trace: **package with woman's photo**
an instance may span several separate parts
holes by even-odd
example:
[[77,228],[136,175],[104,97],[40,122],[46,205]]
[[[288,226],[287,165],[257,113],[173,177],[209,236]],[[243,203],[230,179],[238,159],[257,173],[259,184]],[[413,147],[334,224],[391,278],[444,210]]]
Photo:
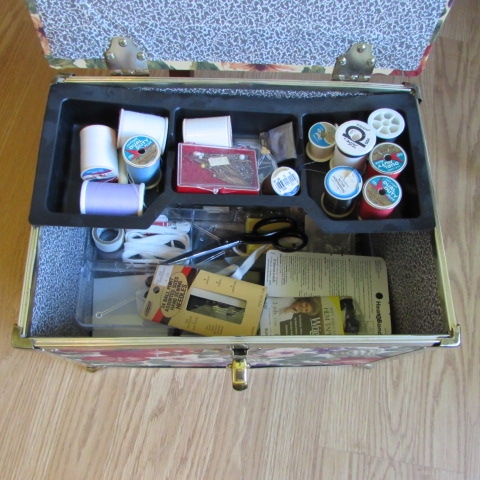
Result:
[[359,323],[355,316],[355,309],[352,297],[324,296],[312,296],[310,297],[271,297],[266,299],[260,323],[260,335],[332,335],[355,334],[359,332]]

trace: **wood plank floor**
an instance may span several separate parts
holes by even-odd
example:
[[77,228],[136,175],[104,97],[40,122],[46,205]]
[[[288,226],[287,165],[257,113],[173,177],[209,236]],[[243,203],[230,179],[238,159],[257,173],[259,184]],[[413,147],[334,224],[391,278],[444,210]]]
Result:
[[251,387],[244,393],[233,392],[228,374],[222,370],[198,369],[149,370],[145,369],[110,369],[94,374],[51,355],[10,348],[10,334],[18,315],[29,231],[28,214],[38,145],[51,72],[44,60],[22,0],[1,0],[0,5],[0,153],[2,161],[0,283],[0,477],[6,479],[228,479],[397,479],[474,480],[480,478],[480,332],[477,315],[480,310],[480,214],[480,124],[479,101],[480,35],[478,27],[480,10],[478,0],[457,0],[420,80],[424,98],[422,110],[457,319],[462,326],[463,344],[461,348],[431,350],[378,363],[372,370],[347,367],[263,369],[251,372]]

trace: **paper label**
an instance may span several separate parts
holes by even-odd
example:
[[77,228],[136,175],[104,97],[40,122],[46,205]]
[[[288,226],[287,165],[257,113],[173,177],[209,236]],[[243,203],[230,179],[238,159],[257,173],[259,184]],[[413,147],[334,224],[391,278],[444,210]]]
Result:
[[360,323],[359,334],[391,334],[388,282],[386,264],[383,258],[351,255],[339,255],[301,252],[293,253],[286,253],[272,250],[267,252],[265,282],[268,297],[301,297],[326,296],[351,297],[356,304],[357,319]]

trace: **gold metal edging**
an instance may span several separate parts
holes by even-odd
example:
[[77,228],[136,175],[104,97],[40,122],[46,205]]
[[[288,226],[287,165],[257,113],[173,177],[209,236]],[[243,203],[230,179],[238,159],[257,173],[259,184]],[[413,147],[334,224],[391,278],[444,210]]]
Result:
[[11,340],[11,344],[13,348],[28,349],[34,349],[34,343],[32,339],[26,337],[21,335],[22,329],[18,325],[14,325],[12,331]]
[[[32,283],[35,270],[35,262],[36,258],[39,232],[39,228],[35,227],[31,227],[24,273],[20,307],[17,327],[19,337],[26,337],[28,326]],[[17,335],[16,331],[13,335]]]
[[323,80],[307,80],[301,79],[297,80],[281,79],[233,78],[229,77],[225,78],[181,77],[174,78],[170,77],[102,76],[89,76],[61,75],[57,77],[57,83],[104,85],[112,85],[136,87],[194,87],[199,88],[203,87],[210,88],[214,87],[219,88],[260,88],[270,89],[283,88],[291,88],[301,90],[333,90],[337,91],[350,90],[369,92],[411,92],[415,89],[410,85],[357,82],[343,82]]

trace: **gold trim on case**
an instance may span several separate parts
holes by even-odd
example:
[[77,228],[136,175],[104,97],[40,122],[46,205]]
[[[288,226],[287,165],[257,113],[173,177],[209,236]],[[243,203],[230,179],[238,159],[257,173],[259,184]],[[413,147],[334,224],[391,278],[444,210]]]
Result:
[[104,84],[135,87],[152,87],[199,88],[203,87],[208,88],[262,88],[267,89],[290,88],[301,90],[352,90],[370,92],[412,92],[416,90],[409,84],[390,84],[359,82],[318,80],[294,79],[233,78],[171,77],[103,76],[91,76],[59,75],[56,79],[56,83],[67,83],[100,85]]
[[12,347],[16,348],[25,349],[34,349],[34,344],[33,339],[25,337],[21,335],[21,328],[17,325],[15,325],[12,330],[11,343]]

